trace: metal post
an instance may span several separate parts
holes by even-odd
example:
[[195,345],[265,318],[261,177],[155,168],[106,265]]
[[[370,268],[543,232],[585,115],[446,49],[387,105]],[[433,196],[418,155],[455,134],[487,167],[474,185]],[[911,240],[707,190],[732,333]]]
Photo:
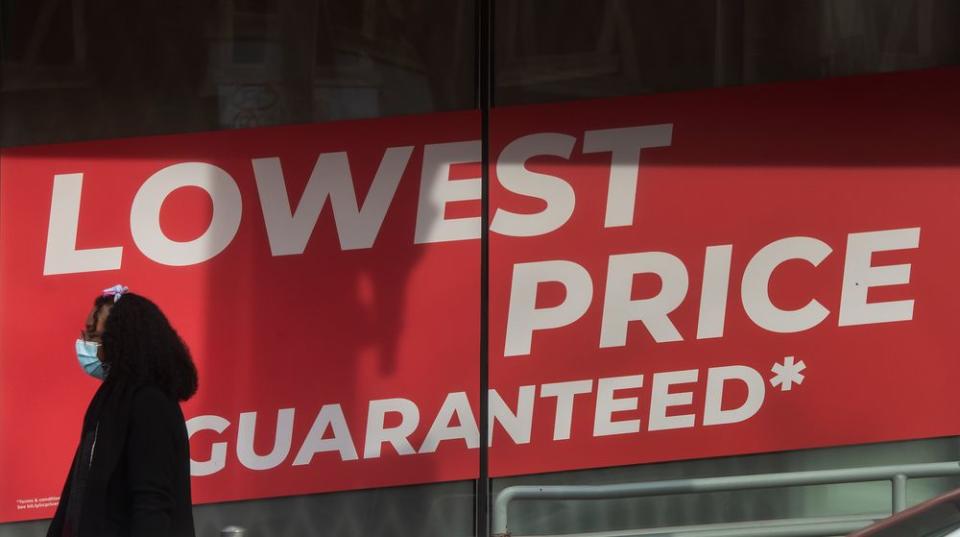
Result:
[[906,509],[906,496],[907,474],[899,473],[892,477],[892,509],[893,513],[897,513]]
[[243,528],[235,526],[229,526],[221,529],[221,537],[246,537],[246,530]]
[[480,291],[479,390],[479,460],[475,494],[475,536],[487,537],[490,533],[491,482],[489,472],[489,447],[487,423],[490,419],[489,409],[489,274],[490,152],[490,109],[493,104],[493,24],[494,0],[475,0],[476,9],[477,85],[477,103],[480,114],[481,164],[480,269]]

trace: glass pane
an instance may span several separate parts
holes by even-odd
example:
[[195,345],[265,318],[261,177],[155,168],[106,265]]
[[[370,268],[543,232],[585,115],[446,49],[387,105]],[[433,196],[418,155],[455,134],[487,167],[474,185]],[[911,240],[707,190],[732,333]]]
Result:
[[960,63],[960,37],[954,30],[960,14],[960,6],[948,0],[804,0],[792,2],[767,2],[763,0],[685,0],[670,2],[651,0],[581,2],[542,0],[497,3],[496,18],[496,105],[551,102],[596,97],[642,94],[930,68]]
[[[719,492],[616,499],[580,500],[524,501],[512,502],[508,518],[510,530],[518,535],[547,535],[702,525],[799,518],[841,517],[854,515],[887,516],[890,512],[891,493],[889,482],[874,482]],[[958,444],[956,438],[951,438],[795,451],[789,452],[650,464],[497,479],[494,488],[495,498],[507,487],[521,485],[603,485],[656,482],[660,481],[837,469],[876,466],[956,461]],[[960,478],[909,480],[908,501],[912,506],[960,485]]]
[[45,535],[78,441],[84,410],[99,384],[81,373],[71,347],[99,290],[119,282],[156,302],[191,349],[201,379],[198,394],[182,405],[190,437],[194,518],[198,535],[215,535],[227,525],[245,527],[248,537],[293,535],[390,536],[404,535],[473,536],[476,479],[478,475],[477,414],[479,395],[479,117],[474,108],[475,9],[472,1],[219,0],[214,2],[107,2],[0,0],[0,384],[0,536]]
[[324,121],[468,109],[474,105],[473,5],[469,1],[365,2],[274,0],[195,2],[176,7],[118,2],[39,2],[4,0],[2,4],[2,135],[0,145],[8,146]]
[[[952,273],[940,267],[957,261],[953,200],[959,195],[956,124],[960,109],[951,96],[960,83],[959,5],[937,0],[883,1],[833,0],[786,2],[731,0],[567,2],[497,2],[495,34],[495,98],[491,121],[490,357],[494,533],[519,535],[634,534],[701,525],[732,535],[761,523],[785,532],[816,521],[843,534],[956,486],[957,429],[949,412],[954,366]],[[853,468],[884,475],[854,483],[832,470]],[[795,486],[756,486],[758,473],[769,481],[813,479]],[[891,485],[897,472],[907,476],[905,491]]]

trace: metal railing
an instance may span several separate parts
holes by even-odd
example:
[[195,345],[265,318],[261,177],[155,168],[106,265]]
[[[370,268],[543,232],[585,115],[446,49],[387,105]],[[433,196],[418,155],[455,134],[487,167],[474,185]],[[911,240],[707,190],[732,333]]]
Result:
[[[644,497],[689,493],[698,493],[818,485],[887,481],[891,482],[891,511],[896,513],[906,509],[906,487],[908,479],[960,475],[960,462],[933,463],[868,467],[705,478],[697,478],[608,485],[534,486],[513,486],[505,488],[496,497],[493,514],[493,532],[496,537],[510,537],[508,518],[509,504],[519,500],[587,500]],[[670,528],[670,535],[696,535],[700,537],[730,537],[752,535],[805,536],[822,536],[844,534],[857,530],[887,514],[838,519],[792,519]],[[630,535],[653,535],[667,528],[636,531]]]

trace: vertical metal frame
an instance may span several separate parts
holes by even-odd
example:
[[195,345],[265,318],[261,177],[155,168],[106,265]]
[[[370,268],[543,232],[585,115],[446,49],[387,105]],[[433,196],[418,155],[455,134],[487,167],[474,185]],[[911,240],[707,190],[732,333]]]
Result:
[[493,18],[494,0],[476,0],[476,85],[477,105],[481,120],[481,178],[482,192],[481,197],[480,314],[480,324],[479,441],[479,469],[475,497],[475,536],[486,537],[490,534],[491,496],[491,483],[489,473],[488,423],[489,417],[489,245],[490,175],[490,112],[493,102]]

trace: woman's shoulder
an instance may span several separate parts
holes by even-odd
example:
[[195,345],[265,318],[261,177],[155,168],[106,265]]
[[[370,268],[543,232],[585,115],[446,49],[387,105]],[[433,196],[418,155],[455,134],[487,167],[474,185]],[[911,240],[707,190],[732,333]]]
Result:
[[175,399],[157,386],[148,384],[136,388],[133,395],[133,410],[137,415],[145,415],[167,414],[172,410],[179,407]]
[[137,388],[133,393],[130,407],[129,428],[128,438],[130,438],[133,446],[151,445],[172,438],[181,445],[188,440],[183,414],[177,400],[168,394],[159,387],[151,385],[145,385]]

